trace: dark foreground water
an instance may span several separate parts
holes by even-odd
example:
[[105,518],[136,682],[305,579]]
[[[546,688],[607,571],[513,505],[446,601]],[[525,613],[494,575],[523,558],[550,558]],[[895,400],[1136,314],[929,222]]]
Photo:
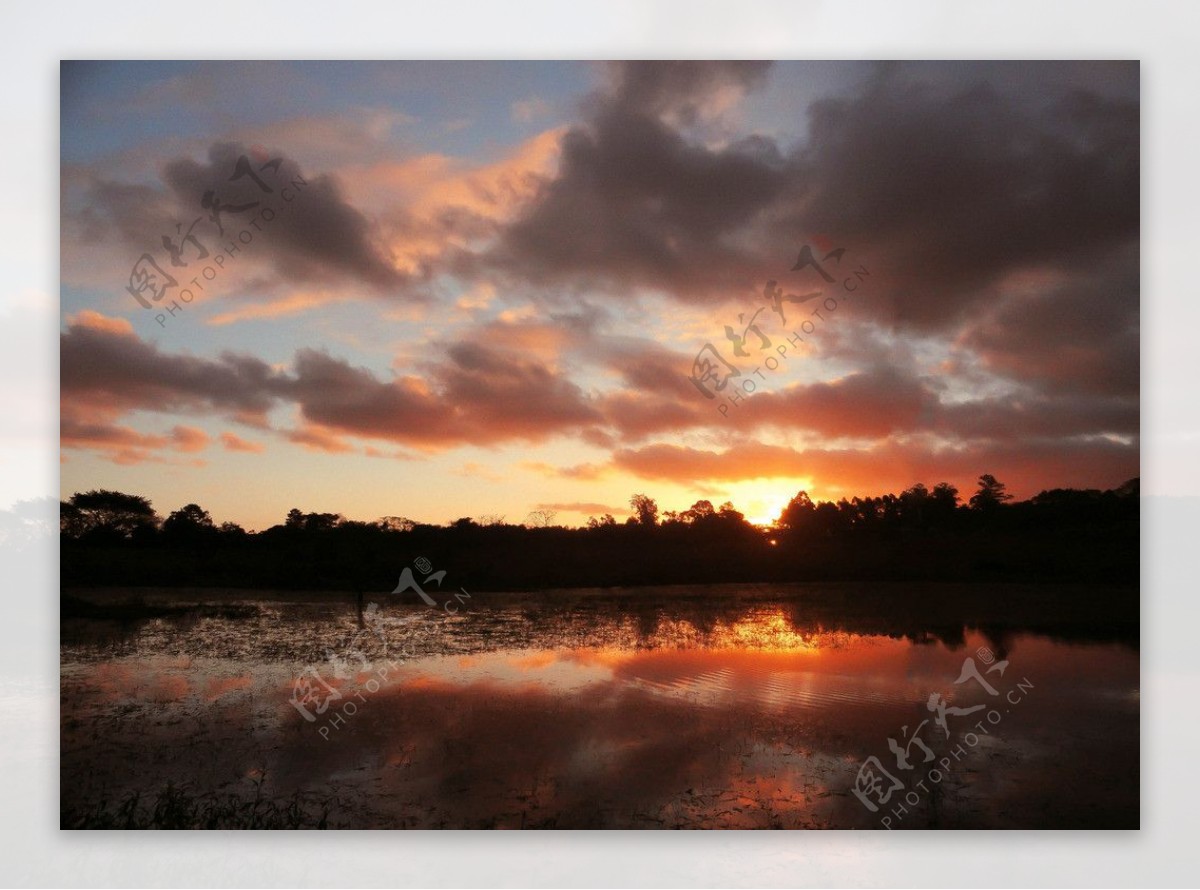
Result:
[[230,591],[85,591],[64,600],[61,657],[61,798],[63,826],[583,828],[1137,828],[1139,790],[1137,592],[1039,587],[725,585],[703,588],[439,595],[440,608],[368,596],[362,612],[348,595]]

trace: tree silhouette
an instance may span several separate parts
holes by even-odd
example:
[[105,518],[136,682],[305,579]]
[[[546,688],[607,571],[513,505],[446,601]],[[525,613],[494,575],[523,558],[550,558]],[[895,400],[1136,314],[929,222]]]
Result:
[[935,485],[930,494],[927,510],[930,523],[937,526],[945,526],[951,523],[958,508],[959,496],[958,489],[949,483],[942,482]]
[[802,528],[811,523],[815,510],[815,506],[806,491],[801,491],[796,494],[784,509],[776,522],[777,526],[784,529],[797,530]]
[[[557,511],[546,509],[539,509],[530,512],[527,516],[525,523],[528,527],[535,528],[548,528],[552,526],[557,516]],[[496,524],[486,522],[482,524]]]
[[162,524],[162,531],[165,537],[176,540],[199,540],[206,536],[215,534],[217,530],[209,513],[198,505],[193,503],[172,512]]
[[720,506],[717,518],[727,522],[739,523],[745,523],[745,515],[736,509],[730,501],[726,501]]
[[926,516],[926,509],[931,496],[929,491],[923,483],[917,483],[900,494],[901,514],[906,525],[923,527]]
[[983,511],[993,511],[1012,499],[1012,495],[1007,493],[1005,484],[1000,482],[992,474],[984,474],[979,477],[979,489],[971,498],[969,503],[972,509]]
[[61,521],[64,532],[69,528],[79,536],[100,534],[125,538],[155,530],[159,521],[148,498],[106,490],[93,490],[85,493],[76,493],[61,508]]
[[174,526],[188,526],[204,528],[213,528],[214,524],[210,514],[198,505],[191,503],[171,513],[163,523],[163,530],[165,531]]
[[691,508],[685,511],[680,515],[680,519],[684,522],[689,524],[699,522],[711,519],[716,516],[716,510],[711,502],[707,500],[700,500],[693,504]]
[[634,515],[630,518],[630,522],[646,526],[653,526],[657,524],[659,508],[655,500],[643,494],[635,494],[630,499],[629,503]]
[[732,504],[698,500],[688,509],[661,517],[656,501],[643,493],[631,496],[632,517],[620,524],[608,513],[577,529],[553,524],[554,513],[543,510],[538,527],[485,523],[466,517],[439,526],[392,516],[373,522],[350,521],[335,513],[306,513],[293,508],[279,525],[251,533],[230,522],[217,527],[205,509],[192,502],[170,514],[160,526],[148,499],[107,490],[78,493],[60,504],[63,585],[170,585],[366,591],[391,588],[397,568],[420,556],[455,574],[463,587],[486,590],[821,580],[939,580],[1126,581],[1138,577],[1140,508],[1137,479],[1112,490],[1050,489],[1017,503],[994,476],[984,475],[969,507],[960,506],[957,489],[944,481],[930,489],[920,482],[899,493],[815,502],[802,490],[790,500],[771,529],[752,525]]

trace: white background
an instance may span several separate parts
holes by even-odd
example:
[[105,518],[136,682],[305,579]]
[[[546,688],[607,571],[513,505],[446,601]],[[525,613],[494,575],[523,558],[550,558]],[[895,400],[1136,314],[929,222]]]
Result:
[[[58,61],[63,58],[772,58],[785,59],[988,58],[1130,58],[1143,60],[1143,615],[1142,828],[1141,832],[874,833],[485,833],[125,834],[58,831],[57,548],[52,537],[3,566],[0,663],[0,879],[11,886],[736,886],[881,885],[930,887],[1188,885],[1198,880],[1200,742],[1194,645],[1200,593],[1192,567],[1200,521],[1200,373],[1196,342],[1197,186],[1200,5],[1187,2],[808,2],[645,2],[339,2],[155,2],[7,2],[0,13],[0,91],[6,124],[0,185],[0,386],[6,409],[0,417],[0,509],[35,495],[58,497]],[[1127,764],[1113,764],[1112,782],[1137,781]]]

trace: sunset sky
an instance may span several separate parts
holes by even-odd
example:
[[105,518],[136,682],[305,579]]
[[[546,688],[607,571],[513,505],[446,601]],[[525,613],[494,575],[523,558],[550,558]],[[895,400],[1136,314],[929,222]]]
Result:
[[[772,520],[799,488],[818,498],[876,494],[947,480],[969,495],[979,473],[994,473],[1022,498],[1049,487],[1114,487],[1139,473],[1139,71],[1137,62],[858,63],[142,63],[65,63],[62,69],[61,424],[63,495],[99,487],[146,495],[162,516],[190,501],[251,529],[279,523],[291,507],[367,520],[393,514],[433,523],[490,515],[516,522],[543,508],[571,526],[606,511],[623,520],[633,492],[649,493],[665,511],[729,499],[753,521]],[[688,376],[706,343],[741,373],[725,389],[755,384],[738,405],[706,398]],[[127,288],[144,253],[177,283],[145,309]],[[775,309],[763,292],[773,279],[786,295],[821,295]],[[807,244],[834,281],[793,265]],[[739,334],[753,319],[770,345],[751,330],[738,357],[725,326]],[[802,322],[828,298],[838,301],[799,341]],[[183,247],[175,267],[162,238]],[[209,191],[225,209],[214,224]]]

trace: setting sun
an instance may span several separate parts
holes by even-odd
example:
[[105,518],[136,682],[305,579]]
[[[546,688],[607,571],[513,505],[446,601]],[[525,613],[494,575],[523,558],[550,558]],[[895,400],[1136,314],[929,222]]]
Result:
[[747,520],[756,525],[763,527],[768,527],[774,524],[793,497],[800,491],[808,491],[811,497],[817,497],[813,492],[811,479],[802,477],[759,480],[738,485],[731,495],[731,500],[746,516]]

